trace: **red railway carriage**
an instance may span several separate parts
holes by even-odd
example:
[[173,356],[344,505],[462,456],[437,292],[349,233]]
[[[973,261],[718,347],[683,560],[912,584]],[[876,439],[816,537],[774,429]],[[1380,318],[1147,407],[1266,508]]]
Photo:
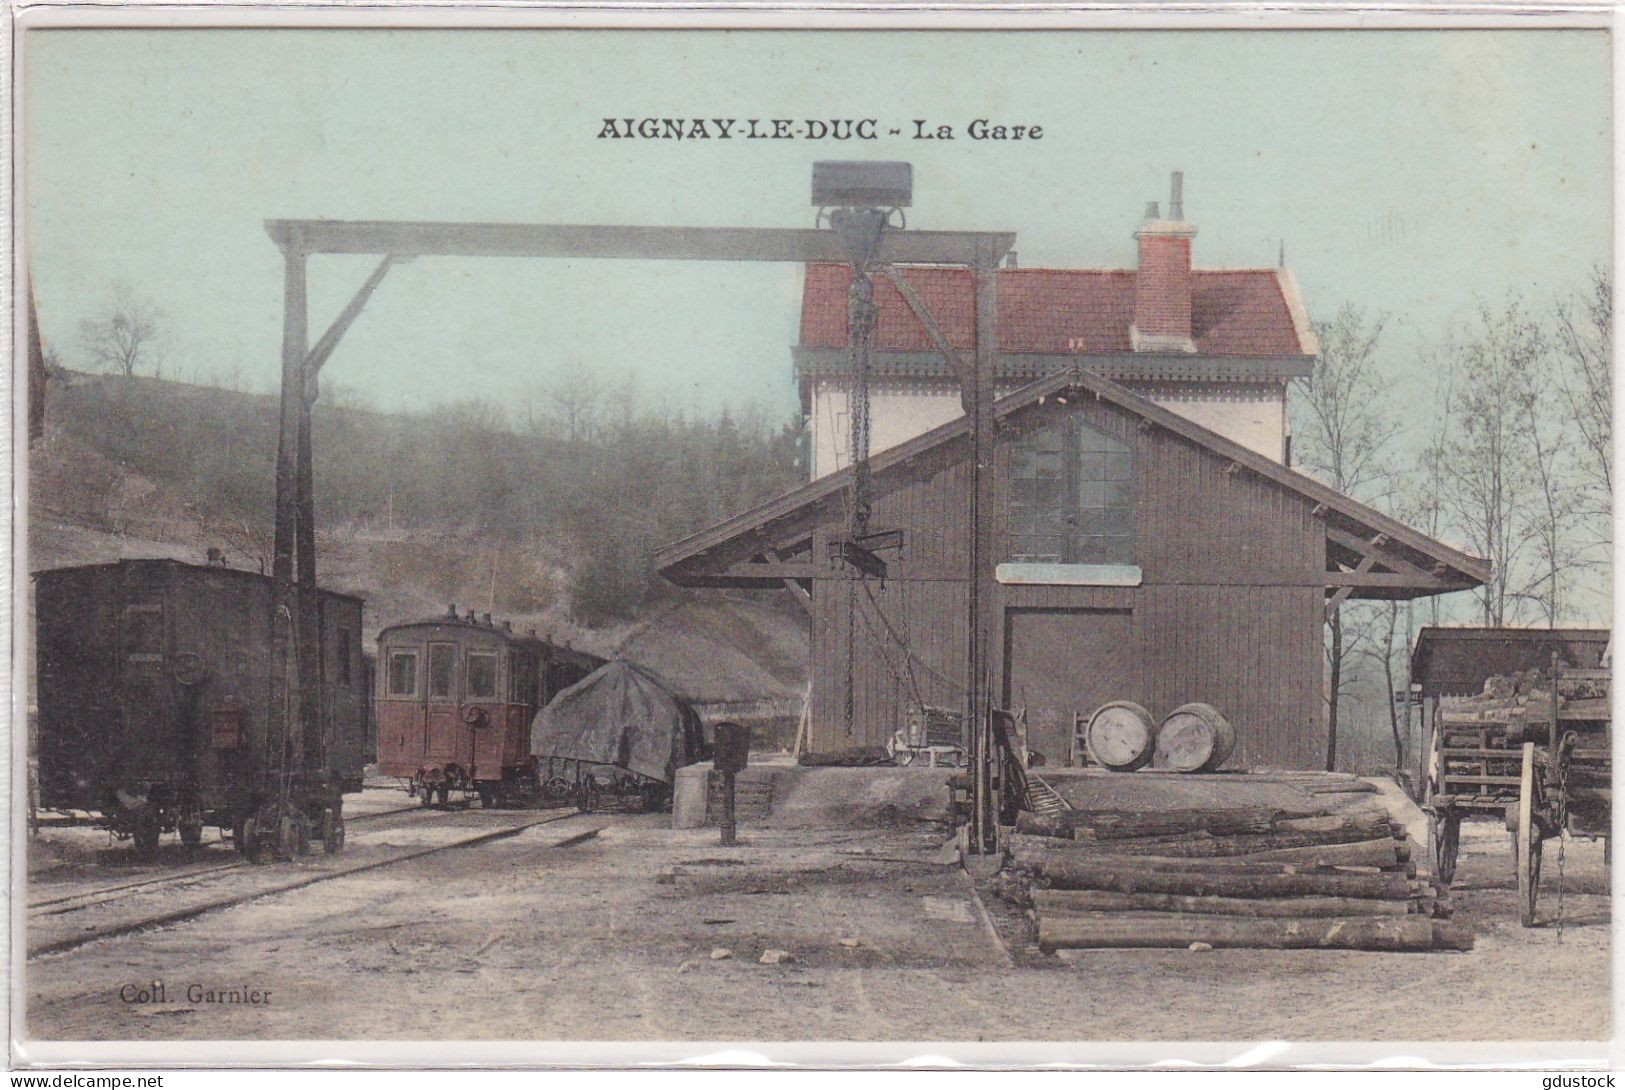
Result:
[[384,628],[378,636],[376,715],[380,772],[409,780],[426,805],[437,798],[444,803],[452,791],[476,792],[485,806],[523,804],[537,793],[528,749],[533,715],[557,693],[603,665],[603,659],[514,632],[509,624],[494,625],[489,615],[458,615],[454,607],[443,616]]

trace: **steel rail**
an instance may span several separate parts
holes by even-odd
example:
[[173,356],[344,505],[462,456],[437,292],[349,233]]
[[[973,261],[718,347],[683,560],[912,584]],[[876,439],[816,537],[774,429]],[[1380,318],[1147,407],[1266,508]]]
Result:
[[[251,865],[247,861],[238,859],[195,870],[167,873],[132,882],[86,890],[49,899],[32,902],[26,906],[29,912],[65,903],[172,882],[177,886],[202,878]],[[361,822],[402,813],[422,813],[423,807],[409,806],[381,812],[352,816],[345,819],[347,826]],[[53,915],[95,905],[88,904],[44,915]]]
[[[577,812],[548,817],[445,844],[409,851],[394,857],[308,876],[282,885],[217,899],[200,904],[97,929],[39,945],[28,950],[27,959],[65,952],[96,942],[186,921],[211,912],[343,877],[398,864],[446,851],[475,846],[512,837],[539,826],[586,816]],[[586,835],[568,838],[565,846],[587,839]]]

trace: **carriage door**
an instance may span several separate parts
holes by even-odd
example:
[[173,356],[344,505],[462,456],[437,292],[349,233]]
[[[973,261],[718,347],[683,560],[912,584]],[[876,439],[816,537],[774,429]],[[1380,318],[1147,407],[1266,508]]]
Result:
[[464,760],[467,748],[464,742],[468,729],[460,721],[456,681],[457,646],[449,642],[430,642],[427,646],[427,660],[425,696],[425,755],[430,762],[439,763]]

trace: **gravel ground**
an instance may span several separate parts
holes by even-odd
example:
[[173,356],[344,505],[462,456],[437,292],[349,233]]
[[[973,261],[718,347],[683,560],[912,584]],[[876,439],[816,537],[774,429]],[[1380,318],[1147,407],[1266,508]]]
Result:
[[[740,848],[718,848],[715,830],[671,830],[662,816],[595,815],[530,830],[511,839],[359,874],[220,911],[171,927],[37,959],[27,965],[27,1036],[47,1040],[253,1039],[816,1040],[1148,1041],[1153,1040],[1602,1040],[1610,1036],[1609,879],[1599,843],[1570,843],[1564,869],[1563,926],[1519,927],[1510,851],[1496,826],[1468,826],[1456,885],[1457,910],[1479,935],[1472,953],[1389,954],[1327,951],[1097,951],[1062,960],[1029,950],[1021,916],[988,902],[1000,942],[964,872],[939,862],[942,832],[910,821],[886,829],[742,830]],[[1550,922],[1556,910],[1556,855],[1548,853],[1542,912]],[[164,1002],[132,1002],[120,997],[162,980]],[[263,995],[258,1002],[219,1002],[231,992]],[[775,965],[762,962],[770,949],[790,955]]]

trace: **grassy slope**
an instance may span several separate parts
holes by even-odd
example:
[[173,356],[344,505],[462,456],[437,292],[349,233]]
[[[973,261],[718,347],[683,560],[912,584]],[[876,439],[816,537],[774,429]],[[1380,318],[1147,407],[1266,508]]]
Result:
[[[224,547],[233,566],[255,569],[268,548],[269,527],[246,526],[200,509],[174,486],[108,453],[81,394],[106,380],[70,375],[78,391],[64,383],[50,403],[46,437],[29,452],[28,562],[31,570],[141,557],[166,557],[201,563],[209,546]],[[779,595],[741,596],[714,592],[678,593],[654,604],[635,622],[588,629],[569,620],[565,591],[535,612],[497,612],[521,631],[529,628],[601,655],[630,657],[662,673],[698,700],[795,700],[803,691],[809,658],[805,618]],[[322,585],[366,597],[369,640],[382,626],[443,612],[449,603],[488,611],[492,563],[506,579],[519,567],[555,576],[570,567],[569,542],[550,538],[506,539],[491,533],[383,531],[361,519],[323,529],[317,545]],[[176,414],[214,413],[250,420],[249,434],[266,432],[275,407],[268,398],[182,384],[136,379],[174,405]],[[268,496],[273,484],[266,473],[263,484]]]

